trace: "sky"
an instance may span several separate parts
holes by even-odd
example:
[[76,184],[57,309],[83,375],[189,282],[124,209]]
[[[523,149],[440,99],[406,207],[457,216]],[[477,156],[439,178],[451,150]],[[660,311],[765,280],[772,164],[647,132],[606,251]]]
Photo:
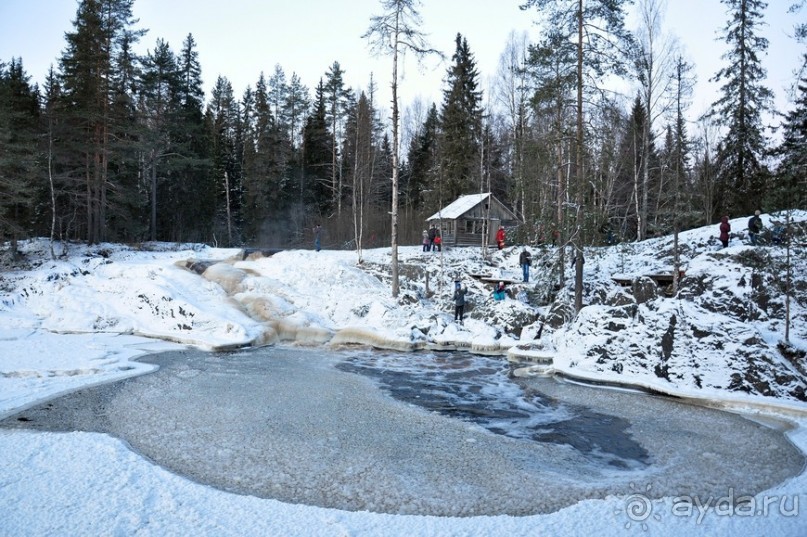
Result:
[[[366,89],[372,75],[386,101],[390,99],[391,60],[373,56],[361,35],[368,29],[371,16],[381,12],[380,0],[305,0],[298,2],[254,0],[135,0],[134,16],[140,20],[138,27],[150,30],[140,43],[141,53],[153,48],[157,38],[167,41],[176,53],[190,32],[197,42],[205,87],[208,92],[219,75],[229,78],[238,97],[249,84],[253,87],[261,72],[269,76],[279,64],[289,77],[294,71],[311,91],[336,60],[340,63],[350,87]],[[538,39],[535,12],[519,10],[519,0],[425,0],[420,9],[427,38],[432,47],[442,52],[447,60],[428,59],[420,67],[413,57],[406,58],[401,71],[400,94],[402,107],[418,98],[428,102],[441,102],[442,81],[455,48],[455,35],[462,33],[477,61],[483,91],[488,88],[511,32],[526,32],[532,42]],[[35,82],[42,82],[50,65],[55,64],[64,47],[64,33],[71,30],[77,4],[75,0],[0,0],[0,61],[22,56],[24,66]],[[697,73],[698,85],[692,107],[693,115],[703,112],[717,97],[717,87],[708,81],[721,66],[725,45],[715,40],[725,21],[725,7],[717,0],[670,0],[664,28],[680,40]],[[768,71],[768,86],[777,94],[776,105],[783,110],[790,105],[784,90],[791,84],[803,50],[790,36],[797,17],[786,13],[790,0],[770,0],[763,32],[771,43],[763,65]]]
[[[693,400],[704,399],[763,423],[778,423],[797,448],[807,454],[807,407],[801,400],[725,390],[739,346],[777,342],[775,319],[763,316],[749,322],[661,297],[652,304],[639,306],[646,327],[658,326],[671,307],[682,313],[686,326],[709,330],[709,353],[684,343],[681,356],[671,356],[669,366],[685,355],[696,354],[696,365],[662,380],[646,364],[623,359],[624,371],[598,370],[597,360],[580,350],[601,344],[601,333],[585,329],[596,325],[605,308],[589,306],[570,330],[546,331],[540,342],[529,344],[538,323],[525,328],[520,342],[511,334],[498,334],[490,318],[504,319],[526,307],[518,298],[490,301],[484,283],[463,277],[477,306],[462,326],[452,322],[446,292],[438,287],[441,277],[431,280],[437,295],[413,306],[390,299],[388,286],[366,270],[389,262],[390,248],[366,250],[363,268],[356,266],[356,252],[333,250],[291,250],[268,257],[242,260],[239,250],[192,245],[152,244],[135,249],[113,245],[70,245],[66,256],[52,261],[47,240],[21,241],[20,248],[31,265],[30,270],[4,270],[0,302],[0,417],[10,416],[33,405],[81,388],[149,373],[153,367],[136,359],[143,354],[192,347],[203,350],[271,339],[281,331],[305,346],[329,339],[380,344],[395,348],[427,339],[445,349],[457,344],[476,352],[550,357],[553,369],[590,379],[650,388]],[[641,486],[631,494],[586,500],[547,514],[524,516],[445,517],[392,515],[315,507],[229,493],[167,471],[131,449],[126,442],[110,435],[86,432],[52,433],[0,429],[0,535],[187,535],[212,536],[412,535],[469,536],[598,535],[609,537],[643,534],[665,537],[709,535],[803,537],[807,499],[807,471],[755,495],[760,510],[751,517],[721,513],[714,509],[705,513],[674,511],[673,496],[650,501]],[[749,256],[749,246],[739,238],[720,251],[713,225],[681,233],[681,240],[692,247],[686,274],[708,283],[697,300],[713,298],[747,304],[748,286],[736,282],[749,268],[734,261]],[[500,277],[517,277],[520,247],[501,250],[484,263],[477,249],[451,248],[439,253],[423,253],[418,245],[400,247],[400,259],[438,274],[485,269]],[[587,282],[620,270],[630,276],[663,269],[671,238],[663,237],[639,243],[589,251],[585,267]],[[628,327],[623,333],[625,347],[641,348],[651,336]],[[804,321],[797,321],[792,337],[802,349],[807,343]],[[202,276],[183,268],[188,260],[211,266]],[[709,463],[712,451],[683,464]],[[793,319],[804,319],[804,309],[794,302]],[[195,373],[179,366],[177,377],[191,378]],[[602,324],[625,321],[614,316],[600,318]],[[795,212],[795,221],[807,221],[807,212]],[[742,229],[745,219],[734,219],[733,229]],[[690,374],[697,372],[703,384],[695,385]],[[660,479],[653,471],[641,479]],[[348,390],[337,397],[358,397]],[[412,280],[403,289],[423,284]],[[271,326],[260,319],[280,321]],[[140,417],[132,410],[130,422]]]

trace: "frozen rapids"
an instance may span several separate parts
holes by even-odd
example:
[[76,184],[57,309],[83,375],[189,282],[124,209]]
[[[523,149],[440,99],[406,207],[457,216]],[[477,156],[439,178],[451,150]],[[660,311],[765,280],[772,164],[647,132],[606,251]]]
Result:
[[229,353],[177,352],[151,356],[143,360],[160,366],[158,372],[116,383],[85,389],[29,409],[0,422],[0,426],[56,431],[87,430],[115,435],[154,462],[190,479],[232,492],[338,509],[441,516],[522,515],[550,512],[584,499],[631,493],[639,488],[650,496],[681,495],[708,497],[757,493],[802,471],[804,459],[781,431],[732,414],[635,393],[578,386],[549,379],[510,379],[507,364],[501,359],[462,354],[399,353],[270,347]]

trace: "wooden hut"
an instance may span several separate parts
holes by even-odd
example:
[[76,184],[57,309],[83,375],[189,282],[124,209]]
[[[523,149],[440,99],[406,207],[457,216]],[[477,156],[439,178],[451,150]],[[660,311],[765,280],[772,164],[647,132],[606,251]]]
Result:
[[490,193],[466,195],[460,197],[427,219],[429,225],[434,224],[441,232],[443,244],[447,246],[482,246],[483,238],[487,232],[487,244],[495,246],[495,236],[500,224],[506,227],[518,225],[518,219],[514,213]]

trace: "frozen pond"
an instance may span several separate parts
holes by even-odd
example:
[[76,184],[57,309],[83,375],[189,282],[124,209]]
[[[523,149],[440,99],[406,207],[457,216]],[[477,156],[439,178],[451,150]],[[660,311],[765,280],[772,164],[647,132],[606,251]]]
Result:
[[511,380],[505,360],[460,353],[401,353],[269,347],[230,353],[172,352],[143,359],[161,366],[156,373],[76,392],[7,418],[0,425],[54,431],[86,430],[108,433],[125,440],[133,449],[160,465],[196,481],[233,492],[317,506],[390,513],[459,516],[507,514],[524,515],[554,511],[583,499],[641,490],[649,496],[680,495],[712,497],[753,495],[802,471],[805,459],[780,431],[735,415],[641,394],[584,387],[543,378]]

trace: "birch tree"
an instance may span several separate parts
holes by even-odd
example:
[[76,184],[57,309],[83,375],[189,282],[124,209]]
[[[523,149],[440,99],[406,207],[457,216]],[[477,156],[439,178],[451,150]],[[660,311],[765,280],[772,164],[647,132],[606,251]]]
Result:
[[363,37],[369,40],[372,49],[378,53],[392,56],[392,79],[391,83],[392,95],[392,163],[391,242],[391,262],[392,296],[397,297],[399,293],[398,240],[398,205],[399,157],[399,121],[398,89],[399,79],[398,68],[399,60],[406,51],[414,53],[418,59],[430,54],[440,54],[428,47],[425,35],[418,29],[423,25],[418,9],[421,4],[419,0],[381,0],[383,15],[371,16],[371,25]]

